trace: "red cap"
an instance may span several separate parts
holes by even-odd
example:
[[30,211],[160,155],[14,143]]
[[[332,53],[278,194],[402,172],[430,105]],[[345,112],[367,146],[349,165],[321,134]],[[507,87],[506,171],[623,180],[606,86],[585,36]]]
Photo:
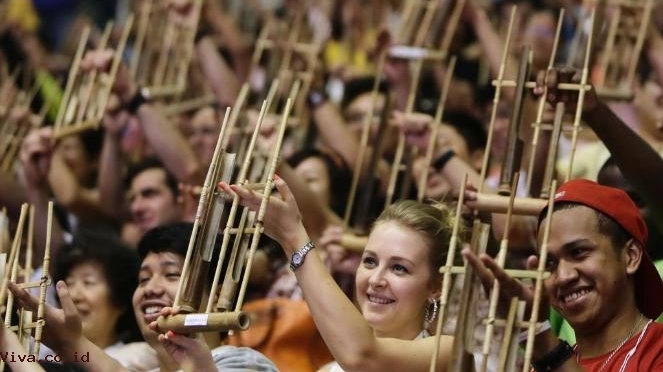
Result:
[[[577,179],[566,182],[559,187],[554,197],[554,202],[568,202],[581,204],[603,213],[614,220],[634,239],[639,243],[643,250],[643,256],[639,267],[635,274],[635,293],[637,306],[644,315],[651,319],[656,319],[663,311],[663,282],[646,250],[646,245],[648,233],[646,224],[638,208],[628,195],[628,194],[620,189],[600,185],[595,182],[584,179]],[[546,215],[547,206],[542,209],[539,215],[539,224]]]

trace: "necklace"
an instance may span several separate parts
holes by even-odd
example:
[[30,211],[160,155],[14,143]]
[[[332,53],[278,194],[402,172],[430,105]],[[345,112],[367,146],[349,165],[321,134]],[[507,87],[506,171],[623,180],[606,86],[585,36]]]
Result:
[[[602,372],[610,361],[615,355],[624,345],[627,341],[631,339],[636,332],[641,321],[644,317],[640,314],[637,319],[632,330],[629,333],[620,343],[610,354],[603,362],[597,372]],[[576,360],[579,366],[580,364],[580,353],[578,350],[578,346],[577,343],[574,347],[574,351],[576,352]]]

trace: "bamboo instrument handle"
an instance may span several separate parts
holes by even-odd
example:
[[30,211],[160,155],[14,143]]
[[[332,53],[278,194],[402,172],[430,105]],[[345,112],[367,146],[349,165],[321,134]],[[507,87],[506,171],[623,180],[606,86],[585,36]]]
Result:
[[157,320],[157,327],[158,331],[163,332],[170,330],[179,333],[206,332],[214,332],[234,330],[244,330],[248,328],[250,324],[250,317],[246,312],[238,311],[239,312],[205,313],[179,314],[166,317],[160,316]]

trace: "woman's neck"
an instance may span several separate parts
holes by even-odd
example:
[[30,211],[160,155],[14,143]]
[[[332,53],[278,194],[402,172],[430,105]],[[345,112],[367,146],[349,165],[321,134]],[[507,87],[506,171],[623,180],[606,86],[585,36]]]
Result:
[[379,338],[392,338],[406,340],[413,340],[417,338],[424,328],[422,327],[406,327],[408,328],[399,329],[381,330],[375,329],[374,332],[375,336]]

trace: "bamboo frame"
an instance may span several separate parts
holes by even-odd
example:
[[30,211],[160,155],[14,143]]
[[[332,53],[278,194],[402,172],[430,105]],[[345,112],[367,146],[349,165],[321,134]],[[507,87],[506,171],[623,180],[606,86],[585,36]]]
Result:
[[641,52],[647,35],[649,23],[655,0],[608,0],[607,6],[614,8],[609,19],[605,20],[608,31],[605,41],[600,44],[600,48],[596,51],[597,59],[592,81],[598,95],[606,99],[629,100],[633,98],[633,93],[632,89]]
[[[53,201],[49,201],[47,211],[46,238],[41,277],[39,281],[31,282],[32,272],[32,261],[34,229],[34,207],[23,203],[11,251],[2,278],[3,284],[0,294],[0,303],[5,307],[4,320],[4,326],[15,332],[24,345],[29,349],[28,340],[32,330],[34,330],[34,341],[30,355],[38,357],[42,339],[42,334],[45,323],[44,313],[46,304],[46,296],[47,286],[50,285],[49,274],[51,242],[53,221]],[[7,291],[7,284],[9,280],[18,284],[21,289],[39,288],[39,294],[36,318],[33,320],[33,312],[21,309],[19,313],[19,320],[17,326],[11,326],[13,315],[13,294]],[[27,240],[25,256],[26,262],[22,269],[19,264],[19,252],[25,230],[25,223],[27,223]],[[3,362],[0,360],[0,368],[3,368]],[[19,277],[23,278],[22,282],[18,282]],[[6,263],[3,258],[2,264]]]
[[135,52],[131,61],[129,71],[133,79],[143,86],[147,95],[152,98],[164,98],[178,95],[184,92],[187,85],[188,71],[194,55],[194,40],[200,19],[203,4],[203,0],[192,0],[191,24],[179,24],[168,14],[168,10],[161,5],[159,0],[145,0],[141,6],[137,27],[135,45]]
[[[272,150],[267,162],[261,164],[257,180],[248,179],[255,164],[255,148],[261,125],[273,101],[265,101],[238,174],[234,181],[253,189],[260,189],[262,200],[260,208],[257,212],[249,212],[248,208],[239,206],[239,197],[235,196],[230,200],[227,195],[215,191],[218,178],[217,164],[224,160],[225,182],[229,182],[232,170],[235,162],[233,154],[226,153],[222,146],[228,133],[228,123],[230,119],[230,109],[226,111],[222,132],[218,139],[213,162],[208,173],[202,190],[192,234],[184,264],[180,285],[173,306],[186,306],[185,313],[167,317],[160,317],[157,322],[160,331],[171,330],[184,333],[203,331],[240,330],[248,328],[250,321],[248,315],[241,310],[246,292],[254,255],[263,229],[263,223],[268,199],[274,186],[273,180],[289,117],[301,85],[298,81],[291,88],[285,108],[282,113],[277,143]],[[207,277],[207,265],[196,264],[196,250],[200,250],[202,245],[214,250],[221,218],[210,218],[209,207],[210,201],[216,198],[221,203],[231,203],[226,220],[219,257],[207,301],[204,305],[199,302],[200,296],[193,295],[189,292],[202,293],[204,285],[198,280],[195,288],[185,283],[191,283],[191,277]],[[218,295],[221,269],[225,261],[227,265],[227,270]],[[211,260],[212,252],[206,252],[207,263]],[[241,216],[238,222],[235,218],[241,207]],[[204,231],[205,244],[198,236]],[[279,82],[274,82],[272,91],[276,91]],[[227,249],[233,237],[233,249]],[[186,299],[190,298],[198,298],[198,303]]]
[[[545,130],[552,130],[552,138],[547,157],[547,164],[544,174],[541,198],[545,197],[547,201],[537,198],[515,197],[515,193],[518,182],[518,172],[511,181],[508,197],[483,193],[482,189],[485,179],[497,108],[504,87],[515,87],[520,90],[535,87],[535,82],[504,80],[504,75],[506,60],[506,54],[509,49],[515,11],[515,7],[511,13],[502,62],[497,79],[493,82],[496,87],[488,135],[488,144],[482,168],[479,190],[466,205],[478,212],[506,213],[505,231],[496,260],[497,264],[501,267],[512,277],[521,279],[525,278],[533,280],[535,296],[532,311],[523,316],[520,302],[513,300],[510,305],[508,313],[504,319],[497,318],[497,303],[500,297],[499,281],[494,282],[490,295],[489,312],[487,317],[480,322],[486,327],[482,352],[483,358],[479,370],[485,372],[489,355],[497,358],[499,371],[513,370],[514,334],[518,329],[525,329],[528,336],[525,352],[524,372],[529,369],[537,319],[543,288],[543,282],[550,274],[544,271],[554,194],[557,185],[553,177],[557,155],[557,144],[560,133],[565,130],[572,130],[574,139],[579,129],[580,117],[585,92],[592,88],[587,82],[587,72],[591,54],[590,48],[585,49],[584,63],[585,67],[579,83],[570,83],[570,77],[560,73],[556,89],[570,91],[578,95],[573,127],[564,123],[563,118],[565,111],[564,104],[557,104],[554,123],[549,124],[543,123],[541,119],[546,97],[545,92],[539,103],[536,122],[532,124],[536,131]],[[544,239],[539,251],[540,255],[539,266],[536,270],[512,270],[504,267],[506,255],[509,247],[509,227],[513,214],[521,214],[537,216],[545,205],[549,207],[544,232]],[[462,362],[462,354],[470,350],[469,341],[471,334],[465,327],[475,322],[466,320],[467,312],[472,316],[474,275],[469,267],[444,267],[440,270],[455,274],[465,273],[464,289],[461,298],[461,311],[449,370],[459,371],[466,367]],[[475,214],[471,248],[475,253],[482,248],[477,242],[482,239],[482,226],[484,235],[489,226],[480,223]],[[504,328],[504,337],[498,354],[493,354],[490,347],[493,333],[496,327]],[[563,12],[558,23],[554,51],[548,68],[552,68],[552,62],[555,57]],[[593,34],[589,34],[588,46],[592,44]],[[532,143],[537,144],[538,134],[536,132]],[[575,146],[575,138],[572,143],[572,156]],[[528,191],[532,182],[528,179],[527,185]],[[590,20],[594,22],[595,12]],[[463,190],[461,200],[465,196]]]
[[16,160],[22,142],[31,129],[40,127],[45,119],[46,113],[48,109],[48,105],[43,105],[39,113],[33,114],[29,112],[29,106],[37,93],[38,87],[35,85],[30,92],[19,91],[17,98],[13,101],[13,105],[9,107],[8,111],[15,109],[21,109],[28,110],[26,117],[17,120],[9,115],[5,117],[0,117],[0,171],[9,172],[12,168]]
[[[87,47],[90,32],[90,28],[85,28],[82,35],[70,70],[65,89],[54,127],[54,138],[60,138],[86,130],[98,128],[103,116],[118,71],[122,62],[122,58],[133,22],[133,16],[130,16],[125,23],[108,72],[100,72],[95,69],[88,72],[80,71],[80,65]],[[102,49],[107,48],[113,26],[112,22],[108,23],[97,48]]]
[[[306,14],[307,6],[297,7],[294,14],[290,15],[287,20],[279,20],[274,17],[268,18],[261,30],[252,55],[249,73],[249,80],[253,82],[250,87],[261,95],[266,91],[263,87],[265,82],[279,80],[281,87],[276,96],[284,101],[295,84],[299,84],[300,94],[297,95],[289,121],[298,123],[296,127],[300,142],[305,139],[309,121],[306,98],[311,87],[319,62],[319,55],[322,45],[309,37],[311,33],[306,23]],[[262,83],[257,81],[256,76],[261,76]]]
[[[442,95],[438,102],[433,123],[431,123],[431,133],[425,155],[425,164],[431,164],[433,160],[433,154],[436,147],[437,139],[445,107],[456,62],[456,56],[450,58],[450,61],[448,67],[448,73],[446,74],[444,83],[442,89]],[[426,193],[427,180],[429,175],[430,167],[425,167],[418,181],[417,193],[418,191],[417,200],[422,202]]]
[[[442,2],[435,0],[411,0],[406,2],[402,17],[403,21],[397,35],[399,39],[397,43],[389,48],[389,56],[397,58],[412,60],[439,61],[448,59],[450,45],[461,16],[466,0],[460,0],[453,2],[453,8],[449,15],[450,2]],[[442,27],[446,28],[439,46],[432,47],[434,36],[439,34]]]

